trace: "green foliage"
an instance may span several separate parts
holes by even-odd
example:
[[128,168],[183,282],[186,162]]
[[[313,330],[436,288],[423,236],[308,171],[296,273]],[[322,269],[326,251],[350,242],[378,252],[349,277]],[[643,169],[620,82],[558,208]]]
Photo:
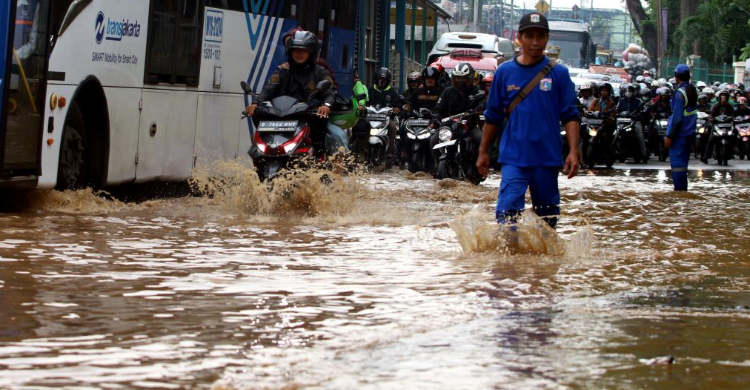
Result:
[[691,52],[693,42],[699,42],[702,57],[717,63],[727,63],[732,61],[733,55],[742,55],[747,56],[750,52],[748,41],[750,37],[750,26],[748,22],[750,0],[703,0],[698,6],[695,15],[684,20],[673,36],[671,52],[678,53],[680,49],[679,44],[685,41],[687,52]]

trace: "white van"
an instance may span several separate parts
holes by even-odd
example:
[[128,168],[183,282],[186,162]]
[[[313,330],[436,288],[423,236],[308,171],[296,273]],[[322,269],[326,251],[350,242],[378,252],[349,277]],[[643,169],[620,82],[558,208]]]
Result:
[[434,62],[437,57],[448,54],[455,49],[478,49],[487,54],[503,55],[507,58],[512,58],[514,51],[513,45],[510,40],[491,34],[467,32],[449,32],[442,35],[428,55],[428,63]]

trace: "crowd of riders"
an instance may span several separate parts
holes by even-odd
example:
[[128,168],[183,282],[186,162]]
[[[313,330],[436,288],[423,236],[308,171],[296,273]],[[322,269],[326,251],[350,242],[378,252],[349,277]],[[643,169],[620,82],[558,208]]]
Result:
[[[615,118],[630,115],[635,119],[634,127],[639,143],[639,149],[646,161],[650,155],[659,155],[656,125],[658,119],[666,119],[672,114],[670,103],[678,87],[676,79],[653,79],[647,71],[646,74],[638,76],[630,83],[621,84],[617,96],[613,95],[613,86],[607,82],[582,84],[578,90],[578,95],[582,116],[588,113],[594,113],[605,120],[604,125],[605,131],[613,131]],[[710,140],[703,145],[696,143],[694,150],[696,156],[705,163],[711,158],[716,147],[715,138],[710,130],[712,121],[719,116],[725,115],[733,121],[742,119],[750,115],[750,109],[747,104],[750,91],[742,83],[734,84],[715,82],[708,84],[702,81],[692,83],[698,94],[698,111],[706,114],[707,131],[705,136]],[[741,134],[735,133],[736,141],[742,139]],[[740,157],[743,158],[748,154],[736,152]],[[585,131],[584,125],[581,132]],[[581,139],[585,139],[584,133]]]
[[[318,38],[311,32],[295,29],[285,35],[288,61],[273,72],[256,102],[247,107],[247,114],[252,118],[259,105],[282,95],[304,100],[317,93],[314,88],[323,80],[330,80],[331,88],[317,94],[316,120],[311,120],[314,143],[330,154],[339,151],[361,153],[372,138],[373,123],[368,118],[369,107],[388,108],[389,119],[381,135],[387,152],[384,164],[389,167],[395,164],[409,165],[412,144],[408,144],[406,120],[416,117],[430,122],[418,136],[420,141],[429,141],[429,158],[433,161],[418,168],[439,176],[438,162],[443,152],[440,147],[448,136],[442,129],[456,125],[446,124],[444,120],[461,116],[461,123],[469,140],[465,148],[476,148],[481,140],[482,111],[493,79],[493,74],[484,76],[473,69],[470,63],[464,61],[448,71],[436,62],[420,71],[408,74],[406,90],[401,94],[392,86],[393,78],[390,69],[381,68],[376,72],[373,83],[366,86],[355,77],[352,103],[342,98],[332,72],[325,62],[317,57],[321,48]],[[678,87],[676,79],[654,79],[648,71],[623,84],[617,92],[609,82],[584,84],[577,89],[579,110],[582,118],[580,150],[585,151],[590,129],[586,127],[586,118],[596,118],[604,134],[613,134],[625,117],[631,120],[628,129],[637,141],[630,143],[631,155],[617,150],[621,162],[633,155],[636,162],[646,162],[652,154],[665,159],[660,122],[672,114],[670,102]],[[749,90],[742,84],[711,83],[692,82],[691,91],[697,91],[697,108],[708,125],[715,120],[730,121],[745,117],[750,123],[750,109],[747,104]],[[695,153],[705,164],[717,148],[718,140],[713,131],[707,131],[702,143],[696,142]],[[354,119],[348,128],[339,127],[329,117],[337,114]],[[598,163],[581,152],[583,163],[592,167]],[[608,141],[615,145],[616,136]],[[733,148],[728,158],[734,158]]]

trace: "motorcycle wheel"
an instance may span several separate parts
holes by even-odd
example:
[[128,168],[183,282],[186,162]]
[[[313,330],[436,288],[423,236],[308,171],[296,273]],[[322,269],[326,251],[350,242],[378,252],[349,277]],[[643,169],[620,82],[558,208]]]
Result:
[[668,154],[668,150],[665,146],[661,145],[660,144],[659,157],[659,161],[663,162],[667,160]]
[[609,152],[605,159],[605,164],[607,168],[612,168],[616,160],[616,158],[614,154],[614,152]]
[[437,175],[440,180],[449,178],[452,179],[458,179],[459,175],[459,170],[455,161],[441,160],[438,166],[438,173]]
[[586,155],[586,163],[587,167],[592,168],[595,166],[595,148],[593,144],[589,144],[587,148]]
[[419,152],[416,151],[411,153],[408,169],[410,173],[415,173],[419,171],[420,170],[419,161]]

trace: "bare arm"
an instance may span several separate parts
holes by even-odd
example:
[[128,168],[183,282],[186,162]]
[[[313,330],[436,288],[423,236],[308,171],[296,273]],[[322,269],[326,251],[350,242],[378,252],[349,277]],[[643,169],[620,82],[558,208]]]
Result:
[[491,145],[495,138],[497,131],[497,126],[485,122],[482,133],[482,138],[480,146],[478,159],[476,164],[480,175],[486,177],[489,173],[490,161],[489,150]]
[[580,134],[580,124],[576,121],[571,121],[565,124],[565,128],[567,136],[570,151],[568,156],[566,157],[564,170],[563,172],[568,174],[568,178],[570,179],[576,176],[578,172],[580,163],[579,162],[579,148],[578,150]]

